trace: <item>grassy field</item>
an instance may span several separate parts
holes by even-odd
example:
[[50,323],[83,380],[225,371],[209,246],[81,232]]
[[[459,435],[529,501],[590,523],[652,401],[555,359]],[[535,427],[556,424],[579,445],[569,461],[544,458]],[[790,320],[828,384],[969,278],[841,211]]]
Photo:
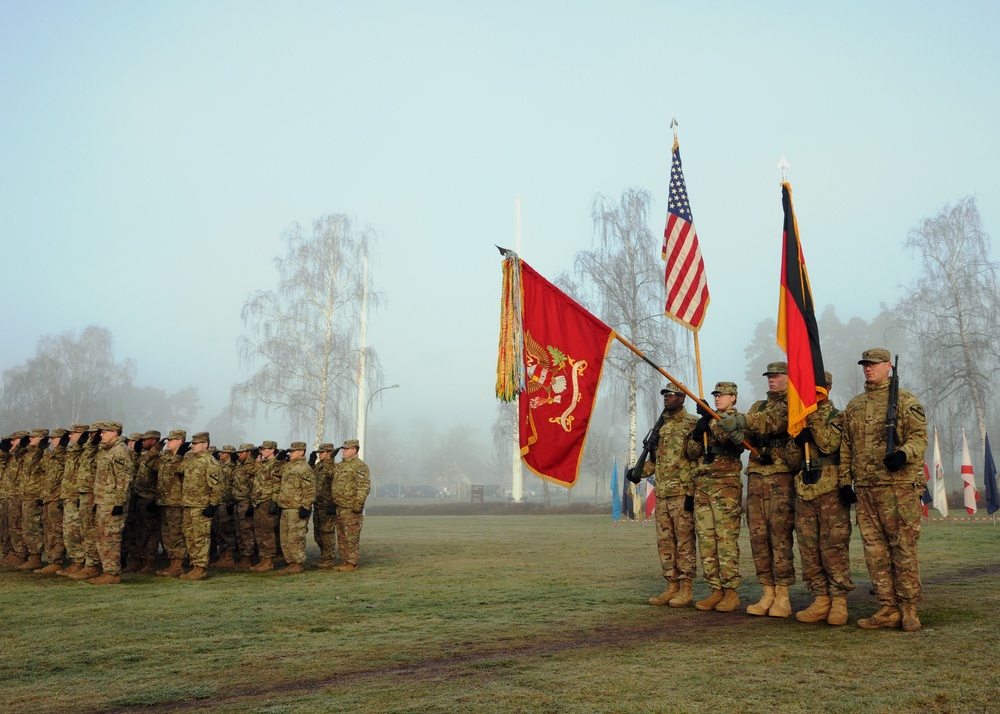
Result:
[[[853,622],[875,611],[857,533],[853,544],[856,590],[850,598],[851,624],[841,628],[768,618],[647,606],[646,598],[662,590],[651,525],[611,524],[608,516],[369,516],[362,536],[363,568],[345,575],[314,570],[297,577],[216,572],[203,583],[129,575],[122,586],[100,588],[52,577],[0,572],[0,710],[8,712],[210,710],[229,712],[707,712],[994,712],[1000,707],[1000,526],[928,523],[921,539],[924,631],[860,631]],[[759,596],[744,532],[742,598],[746,604]],[[810,601],[800,584],[792,590],[796,610]],[[699,579],[696,596],[708,593]]]

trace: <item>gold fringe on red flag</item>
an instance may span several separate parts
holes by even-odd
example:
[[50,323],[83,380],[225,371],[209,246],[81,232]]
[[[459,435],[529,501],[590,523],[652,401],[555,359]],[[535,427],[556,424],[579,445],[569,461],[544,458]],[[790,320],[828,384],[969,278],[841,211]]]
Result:
[[503,254],[503,279],[501,299],[500,330],[497,372],[496,393],[499,400],[506,402],[515,401],[524,387],[525,380],[524,355],[524,337],[522,321],[523,290],[521,282],[521,261],[511,250]]

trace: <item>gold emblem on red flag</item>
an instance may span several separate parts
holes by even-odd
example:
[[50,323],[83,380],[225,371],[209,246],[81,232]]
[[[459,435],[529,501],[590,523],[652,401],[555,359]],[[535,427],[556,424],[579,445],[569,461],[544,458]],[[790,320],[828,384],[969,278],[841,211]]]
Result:
[[[548,422],[560,425],[564,431],[571,432],[574,418],[573,412],[581,400],[579,378],[589,366],[585,360],[574,360],[557,347],[550,345],[544,348],[526,330],[525,335],[526,385],[529,396],[528,405],[531,411],[551,405],[560,405],[559,409],[565,407],[557,416],[545,416]],[[569,394],[565,394],[570,383],[573,389]],[[563,396],[568,397],[564,403]]]

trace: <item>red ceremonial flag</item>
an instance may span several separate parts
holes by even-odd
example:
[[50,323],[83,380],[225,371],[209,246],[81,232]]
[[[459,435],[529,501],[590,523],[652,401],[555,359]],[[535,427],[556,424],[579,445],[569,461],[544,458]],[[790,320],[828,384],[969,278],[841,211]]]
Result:
[[666,261],[665,278],[666,296],[665,313],[690,330],[697,332],[703,323],[709,299],[705,269],[695,228],[683,174],[678,142],[675,137],[673,148],[667,219],[661,257]]
[[607,351],[614,334],[613,330],[540,275],[524,261],[520,261],[521,271],[525,385],[519,396],[520,434],[521,454],[526,465],[537,475],[567,486],[574,486]]
[[818,327],[815,316],[813,301],[792,203],[790,184],[785,181],[782,185],[782,201],[784,213],[783,245],[777,331],[777,344],[787,353],[788,371],[788,433],[793,436],[798,435],[804,427],[806,416],[817,408],[817,387],[827,392]]
[[966,435],[963,428],[963,458],[961,468],[961,473],[964,484],[964,504],[968,513],[971,515],[977,512],[977,502],[979,499],[978,491],[975,486],[975,479]]

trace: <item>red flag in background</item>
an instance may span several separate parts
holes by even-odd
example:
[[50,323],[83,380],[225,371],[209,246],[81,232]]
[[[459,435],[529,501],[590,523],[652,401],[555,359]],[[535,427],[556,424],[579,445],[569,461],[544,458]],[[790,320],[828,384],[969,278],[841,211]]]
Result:
[[784,218],[781,282],[777,328],[777,344],[786,352],[788,365],[788,433],[793,436],[798,435],[805,425],[806,416],[815,410],[817,405],[817,386],[826,392],[826,386],[819,334],[808,276],[799,238],[792,202],[790,185],[785,181],[782,185],[782,199]]
[[580,461],[607,351],[615,332],[543,277],[522,260],[520,264],[523,295],[522,316],[524,344],[525,387],[519,396],[520,436],[521,454],[526,465],[539,476],[567,486],[573,486],[577,480]]

